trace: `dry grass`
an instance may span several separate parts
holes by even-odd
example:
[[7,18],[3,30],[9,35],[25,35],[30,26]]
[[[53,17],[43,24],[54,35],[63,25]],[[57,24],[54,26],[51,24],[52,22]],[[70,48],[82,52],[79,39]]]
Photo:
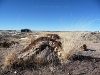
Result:
[[9,52],[7,56],[5,56],[5,60],[3,64],[3,68],[2,66],[3,69],[7,67],[14,65],[12,64],[16,62],[18,58],[17,59],[17,54],[15,54],[15,53],[11,51],[10,54]]
[[[58,55],[62,56],[58,58],[61,60],[61,63],[67,63],[69,58],[72,56],[73,56],[73,55],[77,50],[80,37],[82,33],[77,33],[79,32],[75,33],[67,32],[68,33],[64,32],[66,33],[62,32],[59,33],[56,33],[62,38],[58,41],[61,41],[62,45],[62,47],[63,51],[58,52]],[[10,66],[15,62],[19,59],[18,58],[17,56],[14,52],[10,52],[5,58],[5,61],[3,67],[4,68],[8,66]],[[29,39],[27,39],[22,42],[27,43],[31,42],[31,40],[34,34],[31,33],[31,36],[28,36]],[[47,34],[51,34],[48,32],[41,32],[36,34],[40,35],[38,36],[43,36]],[[31,60],[29,59],[30,62],[34,60],[33,59]],[[41,62],[39,61],[36,59],[37,62]],[[43,62],[44,62],[44,60],[40,60]],[[30,34],[26,34],[29,35],[30,35]],[[55,34],[54,32],[53,34]],[[24,64],[24,61],[23,62]]]
[[11,41],[19,42],[18,41],[19,39],[12,37],[7,38]]
[[63,59],[63,61],[62,63],[67,63],[68,59],[72,56],[74,55],[72,54],[75,54],[79,48],[80,46],[79,47],[80,39],[81,34],[84,34],[82,33],[75,32],[77,33],[70,32],[66,33],[68,32],[63,33],[65,32],[62,33],[59,33],[59,35],[60,35],[63,49],[62,53],[61,51],[62,55],[61,59]]

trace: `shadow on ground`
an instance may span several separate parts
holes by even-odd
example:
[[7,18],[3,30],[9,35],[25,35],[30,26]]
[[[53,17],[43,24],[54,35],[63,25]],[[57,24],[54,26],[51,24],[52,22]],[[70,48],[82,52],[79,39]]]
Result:
[[44,66],[38,67],[31,65],[31,64],[25,67],[21,66],[22,65],[18,66],[15,66],[11,68],[6,68],[8,69],[2,70],[0,67],[0,75],[35,75],[33,74],[38,75],[100,75],[100,65],[99,67],[100,63],[100,58],[94,58],[89,56],[75,55],[69,59],[70,61],[69,63],[62,65],[58,64],[60,65],[54,66],[50,65],[48,66]]

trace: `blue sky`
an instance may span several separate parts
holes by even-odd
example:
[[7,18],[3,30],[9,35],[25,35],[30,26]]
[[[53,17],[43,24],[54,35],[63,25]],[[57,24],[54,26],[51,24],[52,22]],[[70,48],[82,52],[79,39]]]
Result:
[[28,28],[32,30],[40,30],[57,31],[98,31],[96,30],[100,31],[100,0],[0,0],[0,30],[10,30],[8,29],[19,30],[24,28]]

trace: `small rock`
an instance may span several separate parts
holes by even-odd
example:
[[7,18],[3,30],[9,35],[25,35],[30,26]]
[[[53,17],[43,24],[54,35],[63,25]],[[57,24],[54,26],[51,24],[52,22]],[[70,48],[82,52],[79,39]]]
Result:
[[15,71],[14,73],[16,74],[18,72]]

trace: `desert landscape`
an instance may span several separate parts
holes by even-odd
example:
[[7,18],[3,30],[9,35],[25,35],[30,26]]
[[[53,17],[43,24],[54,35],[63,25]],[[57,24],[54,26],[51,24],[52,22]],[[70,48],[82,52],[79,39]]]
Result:
[[0,30],[0,75],[100,75],[100,32],[98,31],[90,32],[92,31],[30,31],[12,30]]

